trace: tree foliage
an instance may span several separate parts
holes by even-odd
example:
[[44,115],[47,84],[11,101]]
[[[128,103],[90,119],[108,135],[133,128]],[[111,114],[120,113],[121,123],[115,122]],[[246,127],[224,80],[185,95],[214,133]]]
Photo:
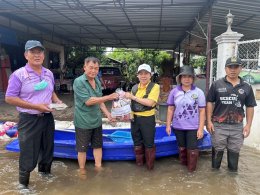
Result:
[[134,49],[116,48],[106,56],[106,48],[91,47],[83,46],[74,46],[72,47],[68,47],[65,49],[66,61],[66,68],[71,69],[81,69],[84,63],[84,59],[91,56],[96,57],[101,60],[101,65],[109,65],[109,61],[108,57],[112,58],[119,61],[124,62],[125,66],[122,70],[123,74],[125,74],[128,80],[134,82],[136,81],[136,75],[137,69],[140,64],[145,63],[151,65],[152,70],[157,70],[160,74],[162,69],[161,66],[162,62],[166,60],[171,60],[171,55],[165,51],[154,50],[148,49]]
[[84,63],[84,59],[91,56],[94,57],[98,57],[96,58],[100,59],[101,63],[107,63],[107,59],[105,55],[105,48],[81,46],[75,46],[71,47],[67,47],[65,50],[66,58],[66,66],[69,68],[82,68]]
[[205,70],[204,69],[206,65],[206,57],[204,56],[201,56],[197,57],[195,59],[195,57],[191,59],[191,62],[190,62],[193,67],[196,68],[200,68],[201,70]]
[[161,51],[148,49],[132,49],[116,48],[118,49],[114,49],[114,51],[107,55],[110,57],[119,61],[125,62],[128,65],[124,68],[123,72],[126,74],[129,81],[136,81],[136,75],[137,69],[139,65],[145,63],[151,65],[153,71],[155,67],[160,73],[161,69],[160,65],[164,59],[171,59],[171,55],[165,51]]

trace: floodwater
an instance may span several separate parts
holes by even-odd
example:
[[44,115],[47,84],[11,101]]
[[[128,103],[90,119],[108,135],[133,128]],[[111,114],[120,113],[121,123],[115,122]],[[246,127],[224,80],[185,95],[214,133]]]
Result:
[[130,194],[139,195],[171,194],[182,195],[190,194],[197,195],[209,194],[212,195],[216,194],[227,195],[243,195],[260,194],[260,152],[256,149],[244,146],[242,149],[239,164],[239,170],[237,174],[228,172],[227,169],[226,155],[223,159],[222,166],[218,172],[211,169],[211,152],[202,152],[199,159],[197,171],[193,173],[188,173],[185,167],[179,164],[177,156],[168,157],[157,159],[155,163],[155,168],[152,172],[147,171],[145,167],[136,167],[134,161],[105,161],[103,164],[105,170],[98,172],[95,171],[93,161],[87,161],[87,174],[84,178],[79,175],[78,170],[78,165],[76,160],[61,159],[55,158],[52,168],[52,176],[47,177],[39,174],[36,169],[32,172],[29,187],[31,192],[21,191],[18,190],[18,160],[19,154],[6,151],[4,148],[6,141],[0,140],[0,195],[26,194],[63,195],[77,194],[104,195],[126,195]]

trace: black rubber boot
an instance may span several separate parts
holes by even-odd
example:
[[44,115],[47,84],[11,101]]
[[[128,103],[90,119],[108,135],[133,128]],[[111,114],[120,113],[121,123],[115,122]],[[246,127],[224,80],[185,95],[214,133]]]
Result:
[[51,172],[51,165],[42,164],[38,164],[38,172],[44,174],[50,174]]
[[227,153],[228,169],[233,172],[237,172],[238,167],[239,153],[233,152],[229,150],[228,149]]
[[22,189],[28,189],[29,180],[30,176],[30,172],[24,171],[19,170],[19,184],[20,182],[19,188]]
[[212,147],[212,168],[217,169],[219,169],[221,165],[221,162],[223,157],[224,151],[218,151],[214,149],[216,148]]

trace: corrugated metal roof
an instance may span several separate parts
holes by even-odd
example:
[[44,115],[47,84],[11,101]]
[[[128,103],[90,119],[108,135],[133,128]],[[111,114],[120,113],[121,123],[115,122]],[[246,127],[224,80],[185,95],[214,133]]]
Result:
[[0,23],[2,26],[9,27],[16,30],[26,39],[36,38],[51,41],[65,45],[69,44],[93,45],[108,47],[142,48],[165,49],[174,49],[178,47],[181,42],[185,45],[190,45],[205,47],[206,43],[206,39],[202,39],[188,33],[194,34],[205,38],[195,19],[198,19],[202,27],[206,32],[208,20],[208,9],[212,5],[212,38],[217,36],[226,31],[225,17],[229,10],[235,16],[232,28],[233,30],[244,34],[243,39],[260,39],[260,14],[259,10],[260,4],[259,0],[244,1],[240,0],[134,0],[0,0]]

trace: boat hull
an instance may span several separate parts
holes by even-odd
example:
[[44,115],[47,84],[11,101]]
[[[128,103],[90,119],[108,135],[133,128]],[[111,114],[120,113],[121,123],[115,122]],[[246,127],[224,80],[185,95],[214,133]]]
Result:
[[[127,138],[123,138],[111,137],[103,136],[103,160],[134,160],[135,156],[133,148],[133,143],[132,139]],[[55,130],[54,153],[54,157],[63,158],[73,159],[77,159],[77,153],[75,149],[76,142],[75,139],[75,131],[72,129],[66,129],[64,130]],[[162,125],[156,127],[155,143],[156,147],[156,158],[178,154],[178,148],[176,138],[174,134],[168,136],[165,131],[166,126]],[[203,139],[199,140],[198,145],[199,150],[206,150],[211,148],[211,144],[210,135],[207,131],[204,131],[204,135]],[[19,152],[19,143],[18,139],[17,139],[6,145],[6,149],[15,152]],[[110,135],[119,130],[115,129],[103,129],[103,135]],[[93,160],[93,152],[91,148],[87,151],[87,159]],[[125,129],[120,129],[120,131],[130,132],[129,128]]]

